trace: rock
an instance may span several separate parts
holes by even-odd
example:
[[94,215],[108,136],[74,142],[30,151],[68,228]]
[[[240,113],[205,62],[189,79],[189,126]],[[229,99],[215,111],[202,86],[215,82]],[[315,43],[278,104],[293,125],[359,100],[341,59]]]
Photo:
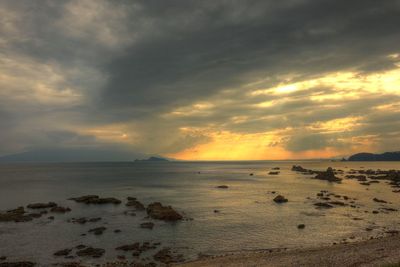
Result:
[[86,248],[86,246],[81,244],[81,245],[76,246],[75,248],[79,250],[81,250],[85,248]]
[[329,203],[329,204],[333,205],[344,206],[348,205],[343,202],[339,201],[332,201],[330,202]]
[[387,201],[376,198],[374,198],[373,201],[380,203],[387,203]]
[[153,229],[154,225],[154,223],[150,222],[144,222],[146,223],[141,223],[140,226],[142,228],[149,229]]
[[49,211],[56,213],[64,213],[69,212],[72,210],[68,207],[65,207],[58,206],[51,208],[51,210]]
[[4,262],[0,263],[0,267],[32,267],[36,265],[35,263],[27,261],[24,261],[20,262]]
[[54,216],[49,216],[48,219],[50,220],[54,220],[55,219]]
[[217,210],[214,210],[214,213],[219,213],[221,211]]
[[305,228],[305,224],[300,224],[296,227],[299,229],[304,229]]
[[327,172],[322,172],[318,173],[315,179],[324,180],[331,182],[340,182],[341,180],[341,179],[336,177],[332,168],[330,167],[325,171]]
[[116,229],[115,231],[114,229],[114,233],[120,233],[122,231],[120,229]]
[[272,170],[280,170],[280,167],[273,167]]
[[145,210],[145,206],[135,198],[128,197],[128,203],[127,201],[126,206],[130,207],[134,207],[137,210]]
[[293,171],[302,172],[308,172],[310,171],[304,168],[299,165],[300,166],[293,165],[291,170]]
[[226,185],[219,185],[221,186],[217,186],[216,188],[222,189],[226,189],[230,188]]
[[120,204],[121,202],[121,201],[115,198],[109,197],[111,198],[100,198],[99,196],[95,195],[85,195],[87,196],[83,196],[75,198],[71,198],[68,200],[72,200],[75,201],[79,203],[92,204]]
[[62,249],[64,250],[60,250],[54,253],[53,255],[56,256],[66,256],[70,254],[72,250],[73,249]]
[[288,198],[287,200],[284,196],[281,195],[276,196],[273,200],[274,202],[279,203],[283,203],[288,202]]
[[376,214],[378,214],[380,212],[375,210],[371,213]]
[[80,250],[76,253],[77,256],[84,257],[90,257],[97,258],[102,257],[105,252],[105,250],[100,248],[96,248],[88,247],[87,248]]
[[333,206],[327,203],[319,202],[318,203],[314,203],[314,207],[315,206],[319,208],[333,208]]
[[32,209],[39,209],[52,208],[57,206],[57,204],[53,202],[50,202],[46,203],[36,203],[27,205],[27,208]]
[[25,214],[26,213],[24,209],[24,207],[19,207],[19,208],[7,211],[2,213],[0,211],[0,222],[8,222],[12,221],[17,222],[25,222],[30,221],[34,218],[30,216]]
[[116,248],[116,250],[130,251],[135,250],[139,250],[140,248],[140,243],[138,242],[135,243],[130,245],[124,245]]
[[277,175],[281,172],[277,171],[271,171],[267,174],[272,175]]
[[183,255],[180,254],[176,255],[172,253],[170,248],[164,248],[155,254],[153,257],[155,260],[163,263],[168,265],[174,263],[182,262],[184,259],[183,260]]
[[4,256],[0,256],[0,261],[3,261],[7,259],[8,258]]
[[361,182],[360,185],[364,185],[369,186],[371,184],[368,182]]
[[251,173],[248,175],[252,176],[255,174]]
[[91,229],[87,232],[94,233],[95,235],[99,235],[103,234],[103,232],[108,228],[104,227],[99,227]]
[[148,215],[152,218],[155,219],[169,221],[175,221],[180,220],[184,217],[183,216],[177,212],[170,206],[164,206],[159,202],[156,202],[149,204],[146,210]]

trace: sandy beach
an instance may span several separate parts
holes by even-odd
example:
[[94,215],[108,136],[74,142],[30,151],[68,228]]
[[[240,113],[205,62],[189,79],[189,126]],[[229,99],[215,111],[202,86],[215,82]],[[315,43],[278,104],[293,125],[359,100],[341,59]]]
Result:
[[185,267],[216,266],[297,266],[391,266],[400,262],[400,236],[395,235],[387,237],[354,243],[334,245],[327,247],[287,250],[278,250],[272,251],[268,250],[249,252],[244,252],[205,258],[195,261],[182,264],[178,266]]

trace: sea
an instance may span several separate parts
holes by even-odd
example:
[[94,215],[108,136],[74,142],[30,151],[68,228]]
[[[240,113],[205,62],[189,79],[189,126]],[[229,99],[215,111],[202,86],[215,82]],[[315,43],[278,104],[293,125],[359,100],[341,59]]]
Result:
[[[74,258],[85,263],[98,263],[115,260],[122,253],[116,247],[137,242],[161,242],[159,249],[168,247],[184,255],[185,260],[192,260],[202,255],[217,255],[247,250],[261,250],[328,246],[334,243],[354,242],[384,235],[389,231],[400,229],[399,212],[386,212],[382,207],[400,209],[400,195],[383,180],[367,186],[354,179],[344,179],[341,184],[313,179],[313,176],[300,174],[291,170],[293,165],[300,165],[304,168],[323,171],[330,167],[343,170],[345,175],[352,169],[379,169],[383,170],[400,169],[400,162],[343,162],[321,161],[233,161],[229,162],[156,162],[70,163],[0,163],[0,210],[4,211],[33,203],[53,201],[62,206],[71,208],[71,212],[63,214],[49,214],[29,222],[0,222],[0,256],[6,256],[8,261],[26,260],[38,263],[42,266],[70,260],[53,256],[54,251],[75,247],[81,244],[107,250],[100,259]],[[145,211],[136,211],[134,216],[124,214],[130,208],[125,206],[127,197],[135,197],[146,205],[153,202],[160,202],[164,205],[170,205],[187,219],[176,222],[166,222],[149,219]],[[354,204],[326,209],[317,208],[314,203],[319,202],[317,195],[322,189],[331,192],[333,200],[342,200],[344,195]],[[68,200],[69,198],[92,194],[102,197],[114,197],[122,200],[122,204],[88,205]],[[69,222],[70,218],[101,217],[100,221],[82,225]],[[108,228],[101,236],[88,233],[90,229],[102,226]],[[278,204],[272,200],[279,194],[285,196],[289,202]],[[152,222],[156,225],[152,230],[139,227],[142,222]],[[270,171],[277,166],[281,169],[279,175],[269,175]],[[150,261],[154,250],[143,255],[145,261]],[[382,199],[389,203],[377,203],[374,198]],[[305,229],[298,229],[298,224],[305,224]],[[221,185],[228,185],[227,189],[216,188]],[[53,221],[47,216],[55,216]],[[127,259],[134,257],[126,254]]]

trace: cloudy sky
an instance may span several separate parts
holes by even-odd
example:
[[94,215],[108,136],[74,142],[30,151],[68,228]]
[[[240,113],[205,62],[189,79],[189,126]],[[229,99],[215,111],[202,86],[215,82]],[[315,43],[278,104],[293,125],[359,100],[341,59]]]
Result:
[[364,151],[376,152],[400,150],[400,0],[283,0],[237,1],[145,0],[141,1],[93,0],[1,0],[0,5],[0,155],[47,149],[59,149],[121,151],[147,155],[160,155],[187,160],[230,159],[276,159],[333,157]]

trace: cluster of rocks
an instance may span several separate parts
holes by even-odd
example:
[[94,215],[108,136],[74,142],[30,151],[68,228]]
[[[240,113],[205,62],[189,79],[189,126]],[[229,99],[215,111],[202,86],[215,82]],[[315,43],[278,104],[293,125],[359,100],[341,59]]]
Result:
[[153,257],[155,260],[163,263],[169,265],[175,263],[183,262],[184,260],[184,258],[182,254],[178,254],[173,252],[170,248],[164,248],[155,254]]
[[133,256],[137,257],[141,255],[144,252],[150,250],[156,249],[161,243],[157,242],[158,243],[143,242],[142,244],[138,242],[132,244],[120,246],[116,248],[116,250],[120,250],[126,252],[131,252]]
[[299,165],[293,165],[291,170],[294,171],[299,172],[303,174],[309,175],[313,175],[316,174],[315,179],[324,180],[331,182],[341,182],[341,179],[335,176],[337,175],[335,174],[342,173],[344,172],[341,170],[334,170],[333,168],[329,167],[328,167],[326,171],[319,171],[308,169],[306,169]]
[[[352,208],[358,208],[355,204],[355,198],[351,198],[347,196],[343,196],[330,192],[326,190],[322,190],[318,193],[317,194],[317,198],[319,201],[313,204],[316,208],[321,209],[328,209],[340,206],[342,207],[345,206],[349,206]],[[342,200],[338,199],[343,199],[343,202]],[[325,202],[321,202],[321,200],[323,201]],[[334,200],[331,199],[334,198]]]
[[[33,219],[42,217],[44,214],[48,214],[49,212],[56,213],[64,213],[72,211],[69,207],[65,207],[59,206],[54,202],[49,202],[47,203],[36,203],[28,204],[27,207],[28,210],[35,210],[35,212],[29,212],[23,207],[19,207],[15,209],[8,210],[4,212],[0,212],[0,222],[25,222],[32,221]],[[54,216],[50,216],[49,219],[54,219]]]
[[97,195],[86,195],[84,196],[73,198],[68,199],[79,203],[90,204],[121,204],[122,202],[121,200],[111,197],[105,198],[101,198]]
[[80,218],[72,218],[67,221],[72,223],[79,224],[86,224],[87,222],[92,223],[100,221],[102,219],[101,217],[91,218],[82,217]]
[[53,255],[59,257],[64,256],[62,257],[69,258],[74,258],[74,256],[70,254],[72,253],[75,248],[76,252],[76,256],[83,257],[99,258],[103,256],[105,252],[105,250],[101,248],[95,248],[88,246],[83,245],[79,245],[74,248],[69,248],[60,250],[55,252]]

